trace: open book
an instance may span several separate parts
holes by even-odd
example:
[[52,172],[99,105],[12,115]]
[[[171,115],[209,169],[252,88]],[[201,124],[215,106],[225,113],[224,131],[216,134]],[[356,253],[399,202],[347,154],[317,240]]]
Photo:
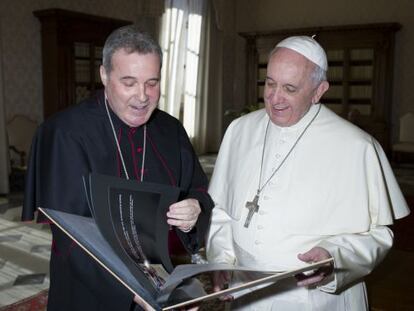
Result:
[[[330,260],[323,261],[292,270],[282,272],[260,271],[224,264],[190,264],[173,267],[168,252],[168,234],[169,226],[166,221],[166,213],[170,204],[178,199],[179,189],[163,185],[147,183],[141,183],[103,175],[91,174],[85,182],[85,187],[93,218],[85,217],[44,208],[38,209],[72,239],[121,283],[135,295],[139,296],[147,305],[148,309],[161,310],[169,310],[230,294],[248,288],[271,283],[307,271],[316,269],[328,263]],[[233,271],[262,272],[261,277],[250,282],[214,293],[206,293],[202,283],[195,277],[203,273],[221,270]]]

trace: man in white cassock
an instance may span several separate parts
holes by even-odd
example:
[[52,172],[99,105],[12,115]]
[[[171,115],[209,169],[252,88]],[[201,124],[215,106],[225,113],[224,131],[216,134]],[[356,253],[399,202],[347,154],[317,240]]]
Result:
[[[327,62],[325,51],[313,38],[301,36],[287,38],[279,43],[272,52],[269,59],[264,93],[265,109],[255,111],[232,122],[223,139],[210,185],[209,192],[215,202],[207,245],[207,255],[209,262],[229,263],[263,270],[282,271],[300,267],[309,263],[333,257],[333,265],[309,274],[279,282],[256,291],[247,290],[233,297],[232,310],[368,310],[368,303],[363,277],[369,274],[385,256],[393,244],[393,232],[386,226],[410,213],[382,148],[373,137],[337,115],[318,101],[330,86],[326,80]],[[234,273],[232,277],[223,272],[215,274],[214,283],[216,291],[229,280],[232,286],[250,279],[251,274]]]

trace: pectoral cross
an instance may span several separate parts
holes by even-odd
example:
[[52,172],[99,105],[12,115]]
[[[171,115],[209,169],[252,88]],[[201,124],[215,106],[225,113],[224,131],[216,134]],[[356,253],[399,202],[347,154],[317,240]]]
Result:
[[253,215],[258,212],[259,208],[258,202],[259,198],[259,194],[256,194],[253,200],[254,201],[248,201],[245,206],[249,211],[245,221],[244,227],[247,228],[248,228]]

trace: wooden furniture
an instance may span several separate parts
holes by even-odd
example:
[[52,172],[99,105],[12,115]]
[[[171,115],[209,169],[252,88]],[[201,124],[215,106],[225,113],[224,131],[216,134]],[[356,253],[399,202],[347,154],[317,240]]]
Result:
[[32,12],[41,21],[42,47],[43,88],[44,104],[44,117],[47,118],[56,112],[76,103],[89,96],[97,89],[101,88],[99,72],[102,56],[102,48],[106,38],[115,28],[132,23],[127,21],[91,15],[59,9],[46,9]]
[[38,126],[37,122],[23,115],[16,115],[9,121],[8,121],[6,126],[7,136],[10,154],[10,162],[12,168],[17,167],[21,169],[26,169],[27,163],[27,157],[30,151],[32,140]]
[[409,112],[400,117],[399,126],[400,124],[399,133],[399,141],[392,145],[392,159],[397,163],[403,162],[405,159],[413,161],[414,157],[414,112]]
[[7,122],[6,128],[7,134],[7,140],[9,148],[9,162],[10,160],[9,183],[10,191],[24,191],[24,184],[27,167],[27,162],[32,140],[38,126],[37,122],[23,115],[15,115],[11,120]]
[[321,101],[341,116],[356,124],[377,138],[385,150],[389,152],[392,96],[394,34],[401,26],[396,23],[385,23],[380,24],[356,25],[285,30],[269,32],[240,33],[247,41],[247,79],[248,83],[247,94],[248,102],[263,106],[263,100],[264,80],[266,76],[266,66],[269,53],[278,42],[284,38],[293,35],[316,35],[316,39],[326,50],[329,64],[328,77],[330,88]]

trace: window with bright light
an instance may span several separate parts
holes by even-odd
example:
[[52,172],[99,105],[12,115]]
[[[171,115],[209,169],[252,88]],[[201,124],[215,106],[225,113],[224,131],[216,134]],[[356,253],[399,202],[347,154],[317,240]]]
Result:
[[[196,108],[198,96],[197,91],[200,45],[200,37],[202,18],[201,14],[189,13],[189,2],[185,1],[180,1],[180,6],[168,8],[164,13],[161,37],[161,44],[163,51],[162,85],[161,90],[160,108],[181,120],[190,138],[194,137],[195,130]],[[170,6],[176,1],[167,1]]]

